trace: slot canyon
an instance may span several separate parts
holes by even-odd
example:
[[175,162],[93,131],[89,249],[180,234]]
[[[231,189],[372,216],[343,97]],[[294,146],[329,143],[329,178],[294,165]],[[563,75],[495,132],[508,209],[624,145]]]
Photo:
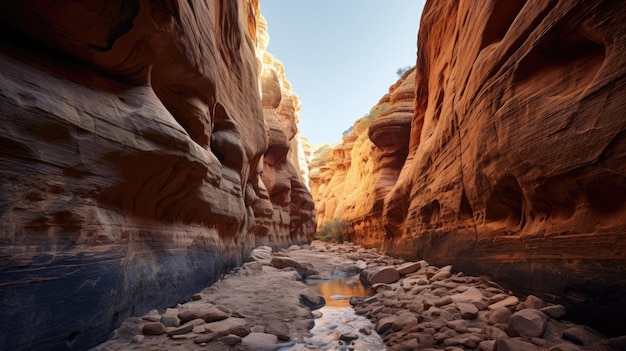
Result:
[[[0,221],[0,350],[286,350],[312,329],[316,311],[330,299],[312,290],[313,281],[338,275],[344,284],[358,284],[344,276],[358,273],[373,297],[354,296],[349,303],[374,324],[361,337],[375,330],[389,350],[626,350],[626,3],[603,0],[544,0],[426,1],[415,40],[416,60],[371,108],[369,115],[356,120],[339,143],[314,149],[298,128],[302,103],[288,77],[290,68],[269,52],[272,26],[261,14],[261,0],[160,0],[60,1],[26,0],[0,3]],[[354,350],[359,335],[343,332],[336,350]],[[337,244],[320,242],[320,233],[329,228],[340,231]],[[534,335],[520,318],[549,325]],[[494,322],[497,313],[508,315],[506,321]]]

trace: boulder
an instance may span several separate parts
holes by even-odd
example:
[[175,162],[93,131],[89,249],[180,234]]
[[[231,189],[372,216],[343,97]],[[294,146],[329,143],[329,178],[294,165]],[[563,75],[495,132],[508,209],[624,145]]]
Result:
[[300,300],[303,305],[313,310],[318,309],[325,306],[326,302],[323,296],[316,292],[310,289],[307,289],[300,294]]
[[276,335],[264,333],[251,333],[241,339],[241,344],[251,350],[260,351],[274,351],[279,349],[279,348],[291,345],[291,343],[278,343],[278,339]]
[[545,307],[540,309],[543,313],[544,313],[549,317],[558,320],[562,319],[566,314],[566,308],[562,305],[558,304],[560,305],[554,305]]
[[364,270],[361,274],[361,280],[367,285],[371,286],[375,284],[390,284],[396,282],[401,278],[398,272],[394,267],[388,266],[378,267],[371,270]]
[[161,315],[160,322],[166,326],[167,327],[177,327],[181,324],[181,320],[178,316],[179,311],[177,309],[167,308],[165,312]]
[[496,309],[495,309],[490,312],[488,320],[489,324],[508,324],[511,317],[513,313],[512,314],[511,310],[505,307],[501,307]]
[[534,309],[524,309],[513,314],[510,319],[506,331],[511,336],[519,336],[527,338],[536,337],[541,337],[546,329],[547,316],[543,313]]
[[219,341],[227,345],[232,346],[236,345],[240,343],[241,343],[242,339],[240,336],[232,334],[228,334],[230,335],[223,336],[217,339]]
[[182,324],[195,319],[201,318],[207,322],[212,322],[222,320],[230,317],[232,313],[225,311],[221,308],[217,306],[213,305],[197,305],[193,306],[190,306],[178,313],[178,317]]
[[513,307],[517,305],[519,301],[518,297],[512,296],[508,296],[502,300],[491,304],[488,307],[489,310],[495,310],[502,307]]
[[166,332],[166,328],[164,325],[159,322],[147,322],[149,323],[145,323],[142,327],[142,333],[148,335],[160,335],[165,333]]
[[353,333],[345,333],[340,335],[339,340],[340,340],[346,343],[350,343],[359,338],[359,337],[357,334]]
[[475,305],[468,303],[457,303],[456,306],[458,310],[459,310],[461,314],[463,319],[473,319],[477,317],[478,315],[478,309]]
[[184,325],[176,327],[170,327],[166,328],[166,332],[168,336],[179,335],[185,334],[191,332],[195,326],[193,323],[189,323]]
[[422,264],[419,262],[408,262],[400,265],[396,267],[397,272],[401,275],[403,276],[417,271],[422,268]]
[[288,257],[283,257],[275,256],[271,258],[270,265],[278,269],[291,268],[293,268],[299,271],[305,271],[309,268],[308,267],[301,263],[293,259]]
[[288,341],[291,339],[290,336],[290,330],[288,326],[281,322],[275,321],[270,321],[265,327],[265,333],[272,334],[277,336],[278,340],[284,341]]

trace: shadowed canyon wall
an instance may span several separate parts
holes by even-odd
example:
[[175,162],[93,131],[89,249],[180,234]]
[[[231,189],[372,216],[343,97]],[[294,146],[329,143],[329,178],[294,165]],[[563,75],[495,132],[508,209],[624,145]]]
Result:
[[309,241],[315,229],[313,203],[297,164],[297,99],[286,82],[282,66],[265,52],[268,38],[257,0],[167,1],[109,1],[89,2],[35,0],[0,4],[0,119],[4,129],[0,137],[0,296],[4,321],[0,326],[0,349],[85,349],[105,339],[124,318],[175,304],[218,279],[220,275],[241,262],[252,247],[262,244],[279,246]]
[[[338,166],[321,172],[329,187],[343,176],[342,185],[314,193],[317,202],[327,204],[319,213],[320,223],[334,217],[354,222],[350,238],[362,244],[384,247],[388,253],[413,258],[423,258],[436,265],[451,264],[463,272],[488,275],[524,293],[540,293],[569,305],[571,318],[597,318],[595,326],[609,333],[625,334],[624,323],[611,323],[612,318],[623,321],[626,287],[626,79],[626,4],[606,1],[545,1],[539,2],[492,0],[478,3],[473,1],[427,1],[421,21],[415,77],[415,102],[408,142],[402,145],[407,156],[398,175],[399,159],[387,158],[391,165],[386,177],[382,177],[384,164],[374,165],[386,149],[386,140],[395,140],[392,129],[381,128],[386,122],[377,120],[369,128],[368,152],[354,146],[350,152],[335,150],[352,157]],[[358,186],[348,176],[360,172],[359,179],[370,189],[386,189],[362,195],[362,200],[353,200],[348,193]],[[331,210],[326,199],[331,199]]]

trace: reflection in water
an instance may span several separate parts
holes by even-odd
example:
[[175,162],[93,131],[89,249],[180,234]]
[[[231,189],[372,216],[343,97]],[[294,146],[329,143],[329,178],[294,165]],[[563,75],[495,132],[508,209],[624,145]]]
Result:
[[[359,297],[368,297],[374,294],[372,290],[362,285],[357,275],[349,277],[335,277],[331,280],[322,282],[314,286],[315,290],[325,298],[327,307],[350,307],[349,298],[354,296]],[[336,299],[340,296],[344,296],[344,299]]]
[[[315,326],[311,330],[311,336],[305,339],[305,343],[297,343],[292,346],[280,349],[282,351],[338,350],[342,351],[346,350],[375,351],[386,350],[381,338],[374,330],[374,326],[367,318],[355,314],[349,302],[350,296],[367,297],[375,294],[372,290],[362,285],[357,276],[343,277],[333,276],[332,280],[318,283],[313,287],[326,299],[326,306],[318,310],[323,316],[315,320]],[[350,345],[346,345],[339,341],[340,335],[354,332],[359,338]],[[337,299],[340,295],[343,299]]]

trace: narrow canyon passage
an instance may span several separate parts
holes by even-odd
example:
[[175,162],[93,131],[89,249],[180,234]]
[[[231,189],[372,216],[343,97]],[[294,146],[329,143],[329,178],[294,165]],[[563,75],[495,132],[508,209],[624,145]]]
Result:
[[[261,1],[277,6],[274,0],[33,0],[0,2],[0,246],[0,350],[251,350],[366,349],[477,351],[626,351],[626,1],[427,0],[414,14],[394,2],[364,1],[352,9],[349,2],[326,0],[330,7],[286,13],[288,35],[313,23],[314,38],[291,37],[286,44],[297,61],[325,84],[313,94],[329,93],[340,102],[318,104],[334,126],[344,117],[351,119],[338,142],[321,145],[307,139],[301,122],[307,117],[327,132],[322,116],[306,116],[305,88],[291,83],[290,67],[270,52],[271,24],[261,14]],[[356,53],[355,64],[368,57],[395,57],[383,44],[396,43],[401,33],[365,32],[400,22],[377,11],[371,18],[359,17],[373,3],[401,13],[419,29],[410,39],[410,63],[394,72],[388,85],[355,116],[337,116],[339,107],[362,95],[347,83],[370,87],[379,67],[337,64],[340,54]],[[352,79],[330,73],[332,67],[355,73]],[[340,20],[337,29],[325,27],[325,15]],[[316,42],[333,44],[329,50],[312,50]],[[362,49],[347,49],[351,43],[364,42]],[[342,29],[358,31],[342,38]],[[337,16],[340,5],[349,15]],[[317,66],[329,57],[332,64]]]

